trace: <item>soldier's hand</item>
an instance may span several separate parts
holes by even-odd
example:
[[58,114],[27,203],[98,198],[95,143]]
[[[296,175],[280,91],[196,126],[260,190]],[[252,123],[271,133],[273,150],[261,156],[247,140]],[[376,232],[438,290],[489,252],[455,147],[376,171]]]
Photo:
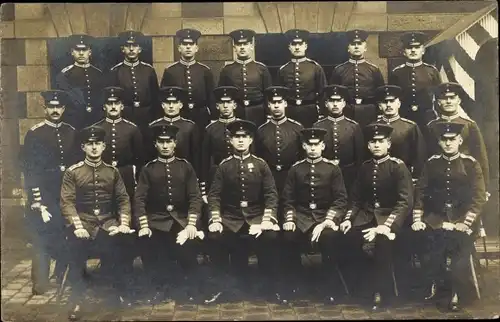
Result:
[[47,208],[42,206],[41,209],[41,214],[43,222],[46,223],[50,221],[52,216],[47,210]]
[[30,210],[40,210],[41,206],[41,203],[40,202],[36,202],[32,204],[30,208],[32,209]]
[[80,229],[76,229],[74,232],[75,236],[78,238],[82,239],[86,239],[90,238],[90,236],[87,230],[86,230],[82,228]]
[[426,228],[426,224],[424,222],[418,221],[416,222],[414,222],[411,227],[413,231],[418,231],[427,229]]
[[345,234],[351,229],[352,225],[351,221],[350,220],[347,220],[343,221],[340,225],[340,230]]
[[389,227],[385,225],[378,225],[376,228],[376,233],[379,234],[386,235],[388,238],[391,231]]
[[118,234],[119,230],[118,231],[118,226],[111,226],[108,228],[109,232],[109,236],[113,236],[117,234]]
[[456,223],[455,225],[455,229],[458,231],[462,232],[466,232],[470,229],[469,228],[466,224],[462,223]]
[[335,231],[338,231],[339,227],[340,226],[338,226],[331,220],[328,219],[323,222],[323,224],[324,226],[330,228]]
[[325,226],[321,223],[322,224],[315,225],[317,226],[313,229],[311,241],[314,242],[318,242],[322,232]]
[[197,228],[193,225],[187,225],[185,229],[188,237],[189,239],[193,239],[196,238],[197,232]]
[[202,198],[203,202],[206,204],[208,204],[208,199],[207,195],[203,195]]
[[296,227],[296,226],[294,222],[286,222],[285,224],[284,222],[283,229],[286,231],[295,231]]
[[210,232],[217,232],[217,231],[221,233],[222,233],[223,227],[221,223],[213,223],[209,225],[209,228],[208,226]]
[[443,222],[442,227],[445,230],[451,231],[455,229],[455,225],[453,223],[447,222]]
[[143,228],[139,230],[138,236],[141,237],[146,236],[151,237],[152,233],[152,231],[148,228]]
[[129,234],[134,232],[136,231],[132,229],[131,230],[129,226],[125,225],[119,225],[118,228],[118,233],[127,234]]
[[371,227],[373,228],[368,228],[363,230],[362,232],[365,233],[363,236],[364,239],[369,242],[373,241],[375,239],[377,232],[377,227]]
[[265,231],[266,230],[272,230],[273,228],[273,223],[269,220],[264,220],[266,221],[262,221],[261,226],[260,224],[261,230]]

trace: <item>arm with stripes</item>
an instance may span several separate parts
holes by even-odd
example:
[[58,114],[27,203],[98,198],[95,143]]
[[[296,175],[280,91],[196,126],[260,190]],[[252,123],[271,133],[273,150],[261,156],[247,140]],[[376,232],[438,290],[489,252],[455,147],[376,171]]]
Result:
[[343,178],[341,170],[339,166],[334,166],[334,171],[332,175],[331,187],[333,200],[331,205],[326,214],[325,220],[332,220],[338,226],[340,222],[343,217],[344,217],[347,204],[347,195]]
[[131,217],[130,219],[131,213],[130,198],[126,190],[126,188],[122,178],[118,170],[119,169],[114,168],[114,197],[117,203],[120,225],[129,227],[130,225]]
[[410,210],[413,203],[413,187],[412,178],[410,173],[406,166],[402,163],[397,163],[397,170],[395,174],[397,181],[397,190],[396,203],[391,213],[384,223],[384,225],[391,228],[395,222],[399,227],[403,223]]
[[61,212],[62,216],[68,220],[68,222],[74,226],[75,230],[84,229],[82,222],[77,212],[76,207],[76,188],[74,175],[74,171],[68,169],[63,176],[61,190],[61,195],[60,202]]
[[186,184],[187,195],[189,203],[188,216],[188,225],[197,226],[198,219],[200,216],[203,202],[202,201],[201,194],[196,175],[195,171],[191,165],[187,164],[185,176]]
[[480,165],[477,161],[474,161],[471,168],[467,174],[470,179],[469,182],[471,186],[472,195],[471,202],[468,208],[469,208],[463,219],[465,224],[470,227],[471,227],[474,222],[477,221],[480,214],[483,206],[486,202],[486,193],[485,186],[482,169]]
[[296,177],[295,179],[296,173],[296,167],[292,167],[288,172],[286,180],[283,188],[282,195],[283,206],[285,219],[284,222],[291,222],[295,223],[296,219],[296,213],[295,206],[296,200],[295,185]]
[[150,188],[150,184],[148,172],[148,167],[146,166],[141,170],[135,192],[134,193],[134,209],[133,213],[136,219],[136,222],[139,223],[139,229],[145,229],[149,228],[147,215],[145,206],[146,206],[147,195]]

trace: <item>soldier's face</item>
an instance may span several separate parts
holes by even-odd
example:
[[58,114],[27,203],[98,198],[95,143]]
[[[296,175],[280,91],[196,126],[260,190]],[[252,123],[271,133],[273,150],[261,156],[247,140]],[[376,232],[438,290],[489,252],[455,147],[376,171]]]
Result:
[[379,107],[379,108],[385,116],[391,117],[397,115],[398,115],[401,104],[399,98],[394,98],[392,99],[386,99],[378,103]]
[[390,139],[386,138],[375,138],[368,141],[368,148],[371,153],[372,153],[373,157],[377,158],[382,157],[388,154],[388,151],[391,145]]
[[326,102],[326,106],[330,114],[335,115],[337,115],[342,114],[343,110],[344,109],[346,105],[346,101],[342,98],[329,98]]
[[219,111],[220,115],[221,116],[225,118],[229,118],[233,116],[234,116],[234,112],[236,108],[236,104],[234,100],[229,100],[231,101],[221,101],[217,102],[216,106]]
[[198,46],[196,43],[190,42],[181,42],[178,47],[178,50],[181,55],[181,57],[189,59],[193,58],[198,51]]
[[234,48],[236,53],[238,57],[245,58],[249,57],[253,51],[254,47],[252,43],[253,42],[247,42],[243,43],[238,43],[234,44]]
[[243,153],[248,151],[251,144],[252,144],[253,140],[252,136],[249,134],[243,131],[238,131],[234,135],[230,137],[230,143],[235,150],[240,153]]
[[443,96],[438,98],[438,103],[443,113],[448,114],[455,113],[458,109],[459,106],[461,102],[461,100],[459,96],[453,93],[448,93]]
[[99,159],[104,151],[106,146],[104,142],[102,141],[94,141],[92,142],[87,142],[83,144],[82,145],[82,149],[88,159]]
[[420,61],[425,53],[425,49],[423,45],[411,45],[406,48],[405,47],[403,52],[405,57],[409,60],[414,61]]
[[289,50],[293,57],[301,57],[305,56],[306,51],[308,47],[307,43],[303,41],[301,42],[291,42],[289,45]]
[[71,52],[74,61],[80,64],[86,64],[90,62],[90,58],[92,53],[91,49],[88,48],[84,49],[73,48]]
[[273,100],[269,102],[268,103],[269,109],[271,114],[273,118],[278,119],[279,119],[285,116],[285,112],[287,105],[287,101],[282,98],[278,100]]
[[174,139],[170,138],[157,138],[155,142],[155,147],[160,155],[165,157],[169,157],[173,155],[175,150],[176,145],[176,141]]
[[325,149],[325,145],[323,141],[311,141],[303,142],[302,145],[303,148],[306,153],[307,157],[312,158],[312,159],[320,157],[322,155],[322,151]]
[[106,113],[106,116],[112,118],[118,118],[121,114],[122,111],[124,107],[123,103],[120,101],[107,101],[104,106],[104,109]]
[[65,106],[61,105],[56,105],[58,106],[52,105],[46,105],[45,110],[45,114],[47,119],[53,122],[59,122],[65,110]]
[[439,139],[438,143],[444,154],[449,155],[453,155],[459,152],[459,148],[463,141],[462,136],[459,134],[452,137],[444,136],[443,136]]
[[183,106],[182,102],[178,101],[167,101],[161,103],[164,111],[165,115],[170,117],[179,115],[180,111]]
[[362,57],[367,50],[366,42],[359,41],[355,41],[349,44],[348,45],[348,52],[350,56],[355,57]]
[[142,48],[137,44],[126,44],[128,45],[121,46],[122,52],[128,60],[133,61],[137,60],[139,58],[139,54],[142,52]]

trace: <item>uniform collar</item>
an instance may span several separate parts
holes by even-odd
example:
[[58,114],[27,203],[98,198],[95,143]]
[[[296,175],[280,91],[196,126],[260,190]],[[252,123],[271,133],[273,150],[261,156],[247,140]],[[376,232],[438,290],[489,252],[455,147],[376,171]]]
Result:
[[164,120],[169,122],[172,123],[181,119],[180,115],[174,117],[173,118],[163,117]]
[[400,119],[400,115],[397,115],[389,119],[384,116],[381,117],[381,120],[387,123],[391,123]]
[[108,123],[115,124],[120,123],[123,119],[121,117],[117,119],[114,120],[107,117],[106,116],[105,121]]
[[360,64],[365,62],[365,58],[357,59],[348,58],[350,59],[348,61],[353,64]]
[[175,160],[175,156],[171,156],[170,158],[166,159],[167,158],[158,157],[158,161],[164,163],[170,163]]
[[307,57],[304,56],[304,57],[297,59],[292,58],[291,61],[291,62],[295,63],[299,63],[303,62],[307,60]]
[[132,63],[126,60],[124,60],[123,63],[128,66],[131,67],[135,67],[139,65],[140,63],[140,62],[138,59],[136,62]]
[[90,67],[90,63],[84,64],[80,64],[76,62],[74,62],[74,66],[82,68],[88,68]]
[[250,157],[251,153],[249,153],[247,154],[242,157],[236,154],[233,154],[234,157],[239,160],[244,160]]
[[91,167],[95,168],[100,166],[102,164],[102,160],[100,160],[100,161],[96,163],[92,162],[85,158],[84,163]]
[[281,118],[283,119],[277,120],[276,120],[272,118],[270,119],[271,123],[272,123],[276,125],[280,125],[286,122],[289,119],[286,117]]
[[314,159],[306,158],[307,162],[312,163],[310,164],[315,164],[320,162],[321,160],[322,162],[322,157],[319,157]]
[[346,116],[342,115],[341,116],[336,118],[332,116],[328,115],[330,116],[327,116],[327,120],[328,119],[334,122],[338,122],[345,119],[345,117]]
[[441,114],[440,118],[447,121],[451,121],[459,117],[460,116],[458,112],[450,116],[442,115]]
[[407,61],[405,64],[405,65],[409,67],[414,67],[412,68],[420,66],[424,63],[421,61],[414,63],[412,63]]
[[443,158],[444,159],[448,161],[452,161],[458,158],[459,158],[460,154],[461,153],[456,153],[456,154],[450,157],[445,156],[447,155],[442,154]]
[[246,59],[248,60],[241,60],[237,58],[235,60],[237,63],[242,64],[244,65],[249,63],[253,61],[253,59],[251,58]]
[[232,116],[234,117],[228,118],[219,118],[218,121],[222,123],[226,123],[224,124],[230,123],[236,120],[236,117]]
[[374,163],[376,164],[380,164],[390,159],[390,155],[388,153],[386,156],[380,159],[373,159]]
[[179,62],[184,65],[186,66],[190,66],[195,64],[196,62],[197,61],[193,59],[193,60],[188,62],[182,59],[180,59]]
[[44,123],[49,126],[55,128],[57,128],[61,127],[62,123],[62,122],[55,123],[48,120],[44,120]]

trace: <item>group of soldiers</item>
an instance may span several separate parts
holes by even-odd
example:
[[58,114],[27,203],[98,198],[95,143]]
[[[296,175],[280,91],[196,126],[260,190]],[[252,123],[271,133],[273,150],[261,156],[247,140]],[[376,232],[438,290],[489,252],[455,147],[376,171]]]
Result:
[[[160,86],[152,66],[140,60],[144,35],[132,30],[119,34],[124,59],[105,75],[90,63],[92,38],[86,35],[69,36],[74,63],[63,69],[56,79],[58,89],[42,92],[46,120],[30,128],[24,140],[23,169],[28,201],[26,216],[33,238],[33,294],[45,293],[48,285],[50,257],[57,259],[55,275],[59,279],[69,263],[72,308],[70,319],[79,319],[85,292],[85,262],[93,252],[103,252],[100,265],[115,276],[114,285],[121,303],[128,303],[127,281],[135,255],[130,249],[137,247],[153,290],[152,303],[162,301],[185,285],[189,286],[184,296],[192,301],[202,298],[206,304],[220,301],[221,296],[242,287],[228,283],[236,274],[247,281],[249,253],[256,252],[261,276],[253,282],[281,301],[291,299],[302,276],[301,253],[312,245],[320,250],[323,263],[321,281],[326,298],[333,299],[332,292],[340,287],[332,272],[356,260],[352,255],[359,249],[373,258],[373,309],[378,310],[392,291],[393,252],[417,252],[427,275],[428,299],[432,299],[441,287],[448,253],[452,264],[452,290],[449,309],[456,310],[471,268],[469,261],[482,207],[487,200],[488,164],[485,146],[477,124],[463,113],[460,104],[466,92],[458,83],[441,83],[438,70],[422,61],[425,35],[414,31],[401,37],[407,62],[391,71],[387,86],[378,67],[365,60],[367,32],[360,30],[347,31],[349,60],[334,69],[328,86],[322,66],[306,56],[309,32],[295,29],[286,32],[292,59],[279,70],[275,83],[265,65],[252,59],[255,31],[238,29],[230,33],[237,59],[223,68],[216,88],[210,68],[195,60],[200,32],[191,28],[177,31],[180,60],[164,70]],[[210,256],[209,272],[202,271],[196,259],[200,251]],[[410,249],[409,235],[421,238],[428,248]]]

